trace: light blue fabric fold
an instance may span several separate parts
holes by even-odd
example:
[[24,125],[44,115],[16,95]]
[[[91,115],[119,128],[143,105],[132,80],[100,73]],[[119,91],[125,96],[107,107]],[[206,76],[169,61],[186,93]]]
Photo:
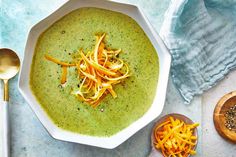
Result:
[[236,67],[236,0],[173,0],[170,5],[165,15],[165,19],[160,32],[162,38],[169,49],[172,56],[172,60],[171,75],[174,83],[186,102],[189,104],[195,95],[201,94],[213,86],[227,75],[230,71]]

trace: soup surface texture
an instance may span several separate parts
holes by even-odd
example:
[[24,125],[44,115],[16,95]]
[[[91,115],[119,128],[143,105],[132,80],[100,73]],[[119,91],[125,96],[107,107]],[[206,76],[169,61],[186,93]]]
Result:
[[[141,28],[133,19],[126,15],[120,13],[102,9],[94,8],[80,8],[68,14],[53,24],[44,32],[40,36],[37,42],[31,68],[30,83],[31,89],[40,104],[54,123],[59,127],[66,130],[86,135],[99,136],[111,136],[125,128],[138,119],[148,110],[152,103],[155,95],[159,72],[159,63],[157,54],[153,46]],[[104,98],[98,107],[94,108],[87,104],[79,100],[76,96],[70,93],[76,89],[81,80],[77,78],[75,67],[68,68],[66,85],[60,86],[60,79],[62,71],[60,66],[45,59],[46,54],[65,62],[71,62],[73,57],[77,55],[77,49],[83,49],[85,53],[94,49],[97,33],[106,33],[105,42],[107,47],[113,49],[117,49],[121,48],[122,52],[118,55],[129,67],[131,76],[127,78],[119,84],[114,86],[114,90],[118,97],[115,99],[109,94]]]

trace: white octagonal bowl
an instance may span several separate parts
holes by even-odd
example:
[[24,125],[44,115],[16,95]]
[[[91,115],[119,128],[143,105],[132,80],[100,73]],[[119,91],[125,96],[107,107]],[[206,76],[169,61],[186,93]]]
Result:
[[[132,5],[119,3],[110,1],[96,0],[70,0],[61,7],[56,11],[46,18],[34,26],[29,33],[24,56],[23,64],[21,70],[19,82],[19,89],[22,94],[29,104],[39,119],[50,134],[56,139],[78,143],[100,147],[110,149],[115,148],[153,120],[161,113],[164,105],[166,93],[168,79],[171,60],[171,57],[163,42],[154,30],[149,22],[141,10],[137,7]],[[62,129],[58,127],[53,123],[40,105],[37,101],[30,88],[29,83],[30,70],[35,48],[39,35],[43,32],[55,22],[65,15],[76,9],[85,7],[93,7],[105,9],[123,13],[133,18],[142,28],[152,43],[158,54],[159,60],[159,77],[156,94],[153,103],[147,112],[139,119],[134,122],[126,128],[122,130],[114,135],[109,137],[99,137],[83,135],[76,133],[70,132]]]

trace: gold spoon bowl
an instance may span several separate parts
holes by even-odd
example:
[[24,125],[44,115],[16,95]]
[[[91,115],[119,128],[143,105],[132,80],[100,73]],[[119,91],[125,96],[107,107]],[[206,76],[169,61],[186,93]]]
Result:
[[18,73],[20,66],[20,62],[19,58],[15,52],[11,50],[6,48],[2,48],[1,50],[0,48],[0,80],[1,78],[4,82],[4,101],[8,101],[9,100],[8,87],[8,80],[12,78]]

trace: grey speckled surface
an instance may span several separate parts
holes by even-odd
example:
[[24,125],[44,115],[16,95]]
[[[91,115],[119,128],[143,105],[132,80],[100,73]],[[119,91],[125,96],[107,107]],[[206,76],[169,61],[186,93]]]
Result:
[[[150,134],[153,123],[150,124],[137,133],[124,143],[115,149],[109,150],[82,145],[59,141],[54,139],[48,134],[35,115],[18,91],[17,82],[17,77],[10,81],[10,87],[11,95],[10,104],[11,126],[12,131],[11,134],[11,151],[12,157],[55,157],[53,156],[62,157],[90,157],[94,156],[99,157],[142,157],[147,156],[150,150]],[[1,26],[0,47],[9,47],[16,51],[22,60],[23,56],[24,48],[29,30],[33,25],[48,15],[66,1],[64,0],[54,0],[50,1],[46,0],[2,0],[0,5],[1,9],[0,24]],[[167,100],[162,115],[173,112],[185,114],[190,117],[195,121],[201,121],[201,100],[198,96],[190,105],[184,105],[182,99],[170,80],[169,81]],[[160,29],[164,13],[168,6],[170,0],[130,0],[125,2],[137,4],[143,9],[149,19],[158,32]],[[201,136],[200,138],[200,142],[198,146],[198,156],[201,156]],[[199,135],[201,135],[201,128],[200,130]]]

